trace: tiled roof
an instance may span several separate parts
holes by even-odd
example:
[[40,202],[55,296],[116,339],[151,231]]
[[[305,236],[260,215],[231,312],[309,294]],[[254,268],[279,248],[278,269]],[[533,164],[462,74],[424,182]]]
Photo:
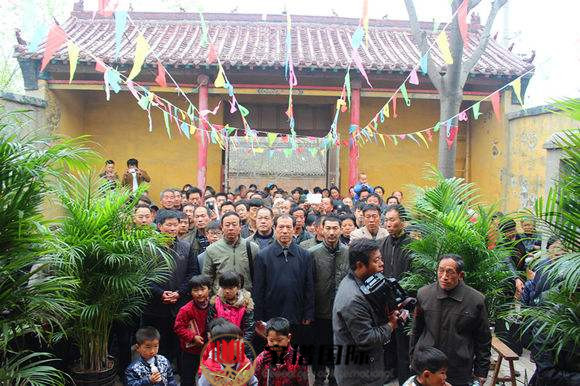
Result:
[[[238,14],[203,14],[209,29],[209,37],[217,49],[220,60],[226,65],[280,67],[284,66],[285,54],[286,20],[284,15],[268,15],[265,22],[260,15]],[[294,65],[299,68],[344,69],[349,65],[351,48],[350,38],[358,24],[358,19],[333,17],[292,16],[292,49]],[[202,30],[198,15],[187,13],[131,13],[130,16],[150,44],[152,49],[165,65],[183,66],[188,65],[197,66],[206,65],[208,48],[200,45]],[[362,45],[359,50],[365,69],[388,71],[410,70],[419,61],[419,52],[414,43],[406,21],[370,20],[368,46]],[[115,61],[114,19],[95,16],[88,12],[73,12],[63,27],[70,37],[81,46],[80,62],[94,62],[81,48],[85,47],[107,63],[131,64],[133,60],[137,31],[128,21],[119,59]],[[472,72],[476,74],[501,75],[521,75],[533,66],[490,39],[489,45]],[[36,53],[28,53],[22,46],[16,48],[16,57],[42,59],[44,42]],[[471,31],[469,44],[463,55],[470,56],[478,41],[477,33]],[[69,60],[65,44],[53,58],[65,62]],[[442,64],[443,60],[437,49],[432,49],[436,63]],[[146,63],[155,63],[155,57],[149,54]],[[424,23],[425,29],[430,29],[433,23]],[[437,35],[429,33],[429,39],[433,40]]]

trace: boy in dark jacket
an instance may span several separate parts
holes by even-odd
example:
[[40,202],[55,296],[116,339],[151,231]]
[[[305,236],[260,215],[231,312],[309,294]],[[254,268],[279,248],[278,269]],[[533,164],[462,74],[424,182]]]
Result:
[[193,386],[195,383],[195,378],[199,367],[201,350],[205,342],[206,334],[206,323],[209,305],[209,293],[211,286],[211,280],[206,275],[197,275],[192,278],[189,283],[191,288],[192,301],[189,302],[180,309],[177,315],[174,326],[174,330],[180,341],[181,361],[181,369],[180,373],[182,386]]
[[305,386],[309,385],[307,366],[303,364],[290,344],[291,338],[289,320],[279,317],[270,319],[267,324],[267,346],[263,352],[257,357],[254,363],[255,369],[255,375],[260,385],[285,386]]
[[156,385],[177,386],[177,382],[174,378],[173,371],[170,362],[163,356],[158,354],[160,338],[159,331],[152,327],[143,327],[137,331],[136,335],[137,347],[137,351],[140,355],[140,358],[130,364],[125,371],[125,385],[130,386],[143,386]]
[[[211,299],[208,312],[207,321],[208,325],[213,320],[217,318],[224,318],[238,327],[242,330],[244,339],[248,342],[251,342],[254,335],[254,304],[249,291],[243,289],[243,276],[232,271],[228,271],[220,275],[218,282],[220,287],[217,294]],[[246,354],[250,359],[254,359],[250,348],[246,346]]]

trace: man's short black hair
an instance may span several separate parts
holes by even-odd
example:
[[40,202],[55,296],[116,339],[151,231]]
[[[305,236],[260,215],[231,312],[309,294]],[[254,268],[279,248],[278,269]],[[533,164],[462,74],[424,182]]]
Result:
[[273,218],[274,216],[274,214],[271,208],[267,206],[263,206],[258,209],[258,212],[262,210],[265,210],[269,211],[271,217]]
[[288,214],[279,214],[281,215],[277,215],[274,219],[274,227],[276,227],[279,220],[287,218],[292,220],[292,224],[293,228],[296,224],[296,221],[294,217]]
[[196,193],[200,195],[200,198],[203,195],[201,190],[199,188],[195,187],[191,187],[191,188],[187,190],[186,195],[189,200],[189,198],[190,195]]
[[136,331],[136,336],[135,334],[137,344],[141,345],[147,341],[160,340],[160,335],[159,331],[155,328],[150,326],[145,326]]
[[114,165],[115,163],[113,160],[109,159],[110,160],[106,160],[105,163],[106,165],[110,164]]
[[302,190],[303,191],[300,187],[298,187],[294,188],[291,192],[291,194],[297,193],[302,194]]
[[446,355],[441,351],[434,347],[425,347],[415,351],[412,360],[411,368],[418,374],[422,374],[426,370],[432,373],[435,373],[443,369],[448,368],[448,359]]
[[241,282],[240,274],[236,273],[238,272],[231,271],[226,271],[219,276],[218,282],[219,286],[223,288],[227,288],[236,287],[241,288],[242,285]]
[[384,195],[385,191],[384,187],[383,187],[379,185],[378,185],[374,188],[375,192],[377,189],[381,189]]
[[233,216],[237,217],[240,222],[241,222],[240,216],[234,211],[229,211],[225,213],[224,213],[222,217],[222,221],[223,220],[227,217]]
[[317,223],[318,217],[314,214],[308,214],[306,217],[305,222],[305,226],[309,226]]
[[156,223],[160,225],[163,225],[167,220],[172,219],[179,219],[180,217],[179,218],[181,212],[170,210],[163,209],[163,210],[158,211],[156,215]]
[[317,186],[313,188],[313,193],[322,193],[322,189],[319,187]]
[[380,214],[381,213],[380,208],[376,205],[372,204],[368,204],[364,206],[363,206],[362,210],[364,215],[367,211],[375,211]]
[[227,199],[227,194],[225,192],[221,191],[215,194],[216,199],[219,196],[226,197]]
[[263,201],[260,199],[250,199],[248,202],[248,206],[249,208],[253,207],[257,207],[259,208],[263,206]]
[[184,212],[180,211],[176,211],[178,216],[178,220],[187,219],[188,219],[188,217]]
[[366,185],[362,185],[359,192],[359,197],[362,192],[366,192],[370,193],[370,190]]
[[208,185],[207,187],[206,185],[206,191],[209,191],[213,197],[214,195],[215,197],[216,192],[214,188]]
[[294,206],[290,211],[290,214],[294,216],[295,213],[301,210],[306,217],[307,211],[305,209],[298,206]]
[[257,185],[252,183],[252,185],[251,183],[248,187],[248,189],[257,189]]
[[290,323],[287,318],[279,317],[276,317],[269,319],[266,325],[266,333],[273,331],[280,335],[287,336],[290,334]]
[[344,214],[343,214],[339,217],[341,221],[341,225],[344,221],[348,220],[351,220],[356,227],[356,217],[351,213],[346,213]]
[[134,158],[131,158],[127,160],[127,165],[128,167],[133,166],[138,166],[138,160]]
[[146,204],[139,204],[135,206],[134,210],[136,213],[137,209],[144,208],[145,208],[151,211],[150,205]]
[[247,201],[245,200],[239,200],[234,203],[236,210],[238,206],[242,205],[247,209],[245,210],[249,210],[249,206]]
[[335,190],[340,193],[340,189],[336,186],[335,187],[334,185],[330,187],[329,189],[330,193],[332,190]]
[[388,197],[385,200],[385,202],[387,202],[391,199],[395,199],[397,202],[397,204],[400,204],[399,200],[396,196],[392,196],[392,195]]
[[363,238],[359,238],[351,241],[349,245],[349,265],[352,270],[356,270],[356,263],[360,262],[366,266],[368,266],[371,252],[379,249],[379,244],[375,240]]
[[223,202],[221,207],[229,205],[234,207],[234,211],[236,206],[232,201],[226,201],[224,202]]
[[235,339],[235,337],[240,338],[243,336],[241,329],[237,326],[226,320],[222,318],[218,318],[213,320],[223,319],[222,321],[211,323],[211,328],[209,329],[212,339],[218,338],[218,340],[224,340],[229,341]]
[[461,256],[457,254],[453,254],[449,253],[451,254],[445,254],[439,257],[439,264],[442,260],[447,259],[451,259],[455,261],[457,268],[456,267],[457,273],[459,273],[463,272],[465,264]]
[[212,287],[212,281],[210,277],[206,275],[200,274],[201,275],[196,275],[191,278],[188,283],[190,288],[190,292],[193,289],[199,288],[206,287],[209,289],[213,288]]
[[148,204],[149,205],[153,204],[152,203],[151,199],[147,196],[143,195],[139,198],[139,201],[142,201]]
[[221,230],[221,223],[219,219],[215,219],[217,220],[210,221],[206,227],[206,231],[213,230]]
[[370,197],[374,197],[378,199],[380,204],[381,203],[383,202],[383,201],[381,197],[376,193],[371,193],[367,198],[367,202]]
[[332,215],[327,215],[329,216],[324,216],[322,220],[321,224],[324,228],[325,223],[328,222],[338,222],[339,226],[341,225],[341,221],[339,217]]

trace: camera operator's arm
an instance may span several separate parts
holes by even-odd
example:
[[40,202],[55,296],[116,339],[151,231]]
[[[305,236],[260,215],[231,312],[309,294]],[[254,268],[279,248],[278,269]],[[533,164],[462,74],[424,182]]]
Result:
[[343,320],[355,342],[362,348],[367,347],[379,346],[385,344],[389,341],[393,330],[392,323],[396,323],[396,316],[393,322],[392,318],[387,322],[379,326],[374,326],[372,322],[373,318],[372,313],[374,312],[372,308],[362,300],[355,298],[348,307],[346,307],[340,312],[340,316]]

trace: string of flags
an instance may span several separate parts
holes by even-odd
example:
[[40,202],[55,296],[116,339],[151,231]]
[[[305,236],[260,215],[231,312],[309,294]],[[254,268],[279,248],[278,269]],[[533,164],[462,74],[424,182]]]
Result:
[[370,124],[360,130],[357,134],[353,134],[353,139],[362,145],[373,141],[377,144],[379,139],[384,146],[386,146],[385,138],[390,140],[395,146],[402,140],[408,139],[416,142],[419,146],[422,143],[428,148],[433,138],[433,134],[442,129],[446,129],[446,141],[449,148],[453,145],[459,129],[458,125],[453,124],[454,120],[463,121],[468,121],[469,117],[468,113],[471,109],[474,121],[478,119],[482,113],[480,112],[481,102],[489,99],[496,119],[501,122],[500,96],[500,92],[507,87],[511,87],[519,102],[523,105],[521,91],[521,79],[535,69],[530,69],[515,79],[498,89],[451,117],[443,121],[439,121],[431,127],[407,133],[397,134],[384,134],[378,132],[377,121],[373,119]]
[[[290,122],[290,135],[252,129],[246,119],[249,110],[237,102],[233,85],[229,82],[214,46],[209,40],[207,26],[200,9],[200,19],[202,34],[201,44],[208,46],[208,63],[217,62],[218,72],[214,82],[215,87],[222,87],[226,89],[230,98],[230,112],[240,111],[244,129],[213,124],[207,119],[208,114],[215,115],[219,111],[221,100],[213,110],[200,110],[192,103],[157,57],[157,75],[154,81],[162,87],[167,87],[167,74],[188,101],[188,107],[185,111],[133,81],[140,73],[145,60],[152,50],[142,33],[138,31],[136,42],[133,65],[127,78],[90,52],[96,64],[95,69],[103,74],[106,97],[109,101],[111,91],[118,93],[123,83],[136,99],[139,106],[148,113],[149,131],[152,131],[151,106],[162,110],[167,134],[171,139],[171,126],[174,122],[179,133],[190,139],[196,132],[200,133],[199,140],[218,144],[223,150],[228,142],[227,138],[231,137],[233,146],[239,141],[238,133],[243,132],[246,141],[258,145],[258,133],[265,134],[269,148],[278,140],[282,143],[291,145],[290,151],[301,152],[305,150],[297,145],[294,124],[292,91],[297,82],[292,61],[291,19],[287,12],[285,75],[289,83],[289,99],[286,113]],[[409,139],[428,147],[434,133],[445,127],[447,133],[447,142],[450,147],[457,136],[458,127],[451,124],[456,117],[460,121],[468,120],[467,111],[471,109],[475,120],[480,116],[480,102],[489,98],[496,116],[499,120],[499,91],[511,85],[521,105],[521,77],[527,75],[531,70],[454,116],[429,128],[408,133],[392,135],[378,133],[379,119],[382,124],[386,118],[397,118],[397,96],[399,91],[406,106],[410,106],[411,102],[406,84],[419,85],[418,69],[426,75],[429,52],[436,44],[446,61],[453,60],[450,53],[446,59],[445,46],[448,42],[445,30],[451,21],[444,27],[429,48],[396,91],[367,125],[362,128],[352,124],[349,130],[350,141],[341,141],[337,132],[338,117],[340,112],[345,112],[350,103],[351,96],[350,75],[350,64],[347,69],[340,98],[337,100],[335,116],[329,132],[323,138],[320,152],[334,146],[352,146],[355,142],[365,144],[373,140],[378,143],[377,136],[385,147],[385,137],[397,145],[400,140]],[[66,42],[69,58],[69,84],[73,79],[81,47],[71,39],[61,27],[55,24],[49,29],[45,51],[41,66],[41,72],[59,48]],[[364,0],[362,16],[358,27],[351,37],[352,60],[368,83],[372,87],[364,69],[358,51],[363,39],[368,45],[368,4]],[[119,57],[123,35],[128,21],[138,30],[126,11],[114,11],[115,19],[115,54]],[[460,31],[465,44],[467,44],[467,0],[463,1],[452,17],[458,14]],[[304,137],[315,142],[315,137]],[[207,129],[201,127],[202,123],[207,125]]]

